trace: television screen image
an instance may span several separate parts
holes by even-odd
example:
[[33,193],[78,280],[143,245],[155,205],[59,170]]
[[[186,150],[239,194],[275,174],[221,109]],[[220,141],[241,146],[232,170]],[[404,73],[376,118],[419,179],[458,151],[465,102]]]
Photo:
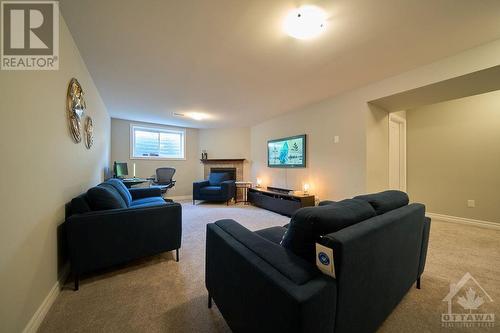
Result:
[[306,167],[306,135],[296,136],[273,140],[268,141],[268,166],[271,167],[283,168]]

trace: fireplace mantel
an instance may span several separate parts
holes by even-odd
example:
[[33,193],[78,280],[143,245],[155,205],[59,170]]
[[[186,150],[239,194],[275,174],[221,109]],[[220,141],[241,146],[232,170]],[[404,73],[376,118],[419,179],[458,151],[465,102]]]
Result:
[[201,162],[205,164],[210,163],[228,163],[243,162],[247,159],[242,158],[240,159],[200,159]]

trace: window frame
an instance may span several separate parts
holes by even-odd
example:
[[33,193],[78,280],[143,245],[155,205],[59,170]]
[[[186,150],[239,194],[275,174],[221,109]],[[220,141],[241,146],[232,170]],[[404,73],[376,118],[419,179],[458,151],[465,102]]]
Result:
[[[186,160],[186,130],[181,128],[177,128],[158,126],[152,126],[148,125],[136,124],[130,123],[130,145],[129,154],[131,160]],[[181,149],[182,157],[173,157],[151,156],[135,156],[135,137],[134,133],[136,129],[142,129],[150,131],[157,131],[157,132],[181,134],[182,138],[181,142],[182,146]]]

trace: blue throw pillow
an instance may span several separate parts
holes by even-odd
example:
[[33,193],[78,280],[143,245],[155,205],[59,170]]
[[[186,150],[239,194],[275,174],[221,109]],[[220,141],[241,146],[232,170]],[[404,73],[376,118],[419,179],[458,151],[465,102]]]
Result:
[[372,194],[363,195],[357,196],[353,199],[358,199],[363,200],[369,203],[375,210],[378,216],[392,210],[408,205],[409,201],[408,195],[404,192],[396,190],[389,190],[383,192]]
[[288,228],[281,241],[281,245],[301,257],[315,264],[315,243],[319,241],[321,236],[338,231],[344,228],[375,216],[376,214],[371,205],[365,201],[354,199],[348,199],[338,202],[333,202],[323,206],[313,207],[308,207],[300,209],[293,215]]
[[230,180],[230,176],[229,173],[212,173],[209,175],[209,179],[208,179],[211,186],[220,186],[223,181],[225,181]]
[[88,190],[87,193],[89,200],[90,205],[93,210],[102,210],[124,208],[128,208],[125,202],[118,192],[109,184],[101,184]]
[[130,207],[132,200],[132,196],[130,192],[122,181],[118,179],[109,179],[104,183],[112,185],[118,192],[127,205],[127,207]]

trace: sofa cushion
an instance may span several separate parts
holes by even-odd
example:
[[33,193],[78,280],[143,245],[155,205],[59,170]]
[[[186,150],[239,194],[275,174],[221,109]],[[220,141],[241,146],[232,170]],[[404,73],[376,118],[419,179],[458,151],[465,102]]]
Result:
[[83,194],[77,197],[76,197],[71,200],[71,215],[76,214],[81,214],[86,213],[91,211],[91,209],[89,203],[87,199],[87,194]]
[[203,187],[200,189],[200,193],[208,195],[219,195],[221,190],[221,186],[205,186],[207,187]]
[[110,179],[105,182],[106,183],[112,185],[117,191],[121,196],[127,205],[129,207],[132,201],[132,196],[131,194],[125,185],[121,180],[117,179]]
[[339,230],[372,217],[376,215],[375,211],[369,203],[365,201],[356,199],[348,199],[341,201],[332,203],[327,205],[315,207],[308,207],[300,209],[293,215],[289,226],[280,244],[297,255],[313,263],[315,262],[315,243],[319,241],[320,237],[329,233],[335,232]]
[[353,199],[358,199],[363,200],[369,203],[375,210],[378,216],[392,210],[408,205],[409,201],[408,195],[404,192],[396,190],[389,190],[383,192],[371,194],[357,196]]
[[135,207],[140,205],[149,204],[160,204],[160,205],[165,203],[165,200],[161,197],[148,197],[144,198],[138,199],[132,201],[130,207]]
[[124,208],[128,208],[125,202],[116,189],[112,186],[108,184],[101,184],[88,190],[87,193],[90,205],[93,210],[102,210]]
[[168,203],[163,200],[159,201],[147,202],[145,203],[132,205],[130,208],[133,209],[151,207],[155,207],[164,206],[172,203]]
[[286,232],[286,228],[277,226],[275,227],[271,227],[255,231],[255,233],[268,240],[274,243],[280,244],[281,241],[285,232]]
[[220,186],[220,184],[224,181],[230,180],[230,176],[229,173],[224,173],[220,172],[222,173],[210,173],[209,178],[208,180],[211,186]]

